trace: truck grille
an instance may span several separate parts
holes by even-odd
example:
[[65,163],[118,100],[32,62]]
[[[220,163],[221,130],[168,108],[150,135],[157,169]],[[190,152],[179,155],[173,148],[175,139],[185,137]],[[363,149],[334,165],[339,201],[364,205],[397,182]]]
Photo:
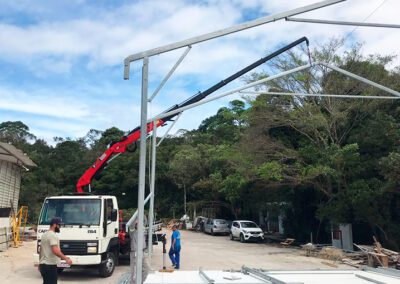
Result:
[[87,242],[77,241],[60,241],[60,248],[63,254],[68,255],[87,255]]

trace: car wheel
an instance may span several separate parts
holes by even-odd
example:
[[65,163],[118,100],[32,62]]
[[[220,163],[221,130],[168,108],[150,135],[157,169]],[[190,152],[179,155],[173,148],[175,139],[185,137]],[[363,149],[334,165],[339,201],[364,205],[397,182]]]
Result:
[[234,237],[231,232],[229,235],[230,236],[230,240],[234,241],[232,240],[234,240]]
[[244,236],[241,232],[240,237],[240,242],[244,243],[245,241]]
[[212,228],[211,231],[211,235],[214,236],[214,232]]
[[99,272],[100,276],[104,278],[108,277],[112,275],[115,268],[116,262],[116,256],[111,252],[107,252],[106,257],[106,259],[100,264],[99,268]]

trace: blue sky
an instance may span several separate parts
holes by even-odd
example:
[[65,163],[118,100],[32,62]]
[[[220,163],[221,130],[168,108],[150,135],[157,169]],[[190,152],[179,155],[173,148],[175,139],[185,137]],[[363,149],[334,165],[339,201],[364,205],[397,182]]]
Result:
[[[123,59],[128,55],[267,15],[313,3],[318,0],[281,1],[277,0],[213,0],[193,1],[186,0],[163,1],[159,0],[137,1],[9,1],[0,0],[0,122],[21,120],[28,125],[33,133],[49,142],[56,136],[76,138],[84,136],[91,128],[102,130],[112,126],[125,130],[133,129],[139,124],[140,112],[140,62],[131,65],[131,80],[123,81]],[[199,91],[207,88],[275,49],[302,36],[310,37],[312,47],[322,44],[332,37],[343,36],[352,31],[353,27],[318,25],[279,21],[195,46],[159,95],[149,107],[149,116],[153,116]],[[396,54],[400,45],[400,30],[386,29],[358,28],[346,44],[350,45],[354,41],[364,42],[364,54],[373,53]],[[312,18],[361,21],[383,2],[382,0],[349,0],[343,3],[299,16]],[[175,127],[174,132],[181,128],[190,129],[196,128],[203,119],[213,114],[234,97],[230,97],[195,109],[184,114]],[[180,50],[150,58],[150,94],[183,52]],[[388,0],[366,21],[399,24],[398,16],[400,1]],[[224,89],[228,89],[243,83],[238,81]],[[258,70],[267,69],[266,65]]]

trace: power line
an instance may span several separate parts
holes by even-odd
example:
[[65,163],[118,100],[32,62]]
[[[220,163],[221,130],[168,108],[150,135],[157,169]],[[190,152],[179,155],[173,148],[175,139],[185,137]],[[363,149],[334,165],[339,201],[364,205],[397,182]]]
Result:
[[[387,0],[383,0],[369,15],[360,22],[363,23],[369,18],[378,10],[387,2]],[[347,34],[344,39],[344,41],[346,41],[348,37],[352,35],[359,27],[360,26],[356,26],[351,32],[347,33]]]

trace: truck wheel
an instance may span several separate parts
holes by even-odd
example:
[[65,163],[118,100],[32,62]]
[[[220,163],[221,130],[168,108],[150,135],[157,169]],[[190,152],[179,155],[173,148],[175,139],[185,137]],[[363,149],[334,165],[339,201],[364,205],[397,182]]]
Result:
[[234,241],[232,240],[234,240],[234,237],[231,232],[229,235],[230,236],[230,240]]
[[107,252],[106,257],[107,258],[103,261],[102,262],[99,267],[99,272],[100,276],[104,278],[108,277],[112,275],[115,268],[116,262],[116,256],[111,252]]
[[240,242],[244,243],[245,241],[244,236],[241,232],[240,237]]

